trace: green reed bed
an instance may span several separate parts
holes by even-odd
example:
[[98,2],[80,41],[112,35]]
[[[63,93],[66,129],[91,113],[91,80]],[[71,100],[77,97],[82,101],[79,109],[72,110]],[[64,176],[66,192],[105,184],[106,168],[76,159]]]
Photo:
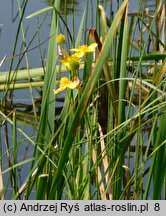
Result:
[[[18,6],[20,18],[13,50],[11,55],[9,71],[0,73],[1,108],[0,113],[1,137],[1,168],[0,181],[1,199],[9,198],[18,199],[114,199],[165,199],[166,136],[165,132],[166,118],[166,112],[165,73],[166,69],[164,31],[164,13],[165,7],[163,1],[156,1],[151,12],[147,8],[150,1],[139,1],[137,11],[129,12],[130,1],[126,0],[114,5],[108,1],[103,1],[103,5],[99,5],[99,1],[86,1],[78,29],[76,28],[75,11],[69,17],[66,12],[62,13],[62,8],[69,2],[64,0],[63,7],[60,0],[49,2],[49,6],[25,17],[28,0],[23,4],[18,0]],[[50,33],[46,61],[45,65],[40,41],[40,29],[45,21],[47,16],[51,17]],[[39,43],[37,47],[41,57],[41,68],[30,68],[29,56],[32,54],[28,51],[31,43],[37,35]],[[24,23],[36,18],[38,27],[29,44],[25,40],[28,33],[24,28]],[[30,103],[14,103],[14,94],[19,89],[28,89],[30,96]],[[22,34],[22,46],[16,67],[12,66],[15,59],[19,33]],[[26,62],[26,68],[22,70],[18,67],[24,58]],[[1,67],[4,63],[6,58],[1,60]],[[31,135],[27,131],[27,127],[31,129]],[[12,192],[10,196],[8,192],[9,188]],[[72,3],[72,12],[75,7]],[[72,28],[68,27],[70,21]],[[116,9],[112,14],[112,8]],[[3,166],[4,160],[7,166]],[[25,168],[27,172],[23,175]]]

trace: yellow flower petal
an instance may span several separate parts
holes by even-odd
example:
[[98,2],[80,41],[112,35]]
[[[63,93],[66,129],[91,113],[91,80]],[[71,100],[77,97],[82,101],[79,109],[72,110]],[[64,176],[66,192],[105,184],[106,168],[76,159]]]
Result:
[[71,48],[73,49],[69,49],[74,52],[78,52],[79,50],[79,48]]
[[69,61],[68,61],[65,59],[64,59],[61,61],[63,65],[65,65],[68,69],[70,66]]
[[65,35],[61,34],[60,34],[56,36],[56,39],[57,43],[61,43],[62,44],[66,42],[66,38]]
[[66,77],[62,77],[60,81],[60,87],[63,87],[61,88],[65,87],[66,89],[67,85],[71,84],[70,83],[70,80]]
[[56,91],[55,89],[53,90],[54,94],[58,94],[67,88],[73,89],[77,87],[80,83],[80,81],[78,77],[74,77],[73,81],[71,81],[66,77],[62,77],[60,80],[60,86]]
[[84,45],[83,45],[78,48],[80,49],[79,52],[81,51],[85,53],[88,52],[92,52],[93,50],[88,47],[90,46]]
[[71,81],[70,82],[67,86],[68,88],[73,89],[77,87],[80,83],[80,81],[78,77],[74,77],[74,79],[75,80]]
[[61,60],[63,61],[61,61],[64,66],[65,64],[66,68],[67,66],[69,70],[74,71],[79,69],[79,63],[81,59],[74,55],[70,56],[68,56],[64,59]]
[[94,52],[96,47],[99,45],[97,43],[93,43],[89,46],[85,45],[82,45],[77,48],[73,48],[70,50],[75,52],[74,56],[75,55],[77,57],[82,58],[83,56],[84,55],[89,52]]
[[78,58],[80,59],[84,56],[85,52],[81,51],[80,51],[78,52],[77,52],[74,54],[73,55]]
[[90,49],[94,49],[95,51],[95,48],[99,45],[96,43],[92,43],[89,47]]
[[55,89],[57,90],[53,89],[54,94],[58,94],[62,92],[64,90],[65,90],[66,87],[61,87],[57,89]]

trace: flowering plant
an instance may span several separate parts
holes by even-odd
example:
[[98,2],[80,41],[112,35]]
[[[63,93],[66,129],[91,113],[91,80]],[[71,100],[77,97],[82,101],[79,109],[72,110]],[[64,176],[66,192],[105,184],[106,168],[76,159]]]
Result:
[[56,40],[58,44],[58,53],[61,57],[62,58],[61,63],[66,66],[68,70],[74,74],[74,78],[73,81],[71,81],[66,77],[62,77],[59,82],[59,87],[57,90],[53,90],[54,94],[58,94],[67,88],[73,89],[78,87],[80,84],[80,80],[78,76],[79,63],[81,60],[86,54],[87,53],[94,52],[96,47],[98,46],[97,43],[93,43],[88,46],[89,45],[82,45],[77,48],[73,48],[69,50],[75,53],[71,55],[69,55],[63,47],[63,45],[66,41],[66,39],[64,35],[63,34],[59,34],[58,36],[57,34]]

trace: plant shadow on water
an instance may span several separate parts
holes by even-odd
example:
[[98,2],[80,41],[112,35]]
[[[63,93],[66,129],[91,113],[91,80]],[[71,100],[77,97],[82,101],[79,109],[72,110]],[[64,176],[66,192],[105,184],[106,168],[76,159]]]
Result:
[[[18,13],[12,12],[12,20],[17,27],[15,39],[11,44],[10,52],[7,57],[0,56],[0,108],[1,152],[0,159],[2,172],[0,176],[0,199],[7,199],[137,199],[164,199],[164,186],[166,159],[166,137],[165,133],[166,115],[166,100],[165,85],[166,57],[164,35],[165,5],[156,1],[153,5],[148,1],[143,4],[139,1],[137,11],[128,11],[128,1],[124,0],[122,4],[112,4],[108,1],[92,1],[54,0],[44,1],[40,4],[26,0],[17,2],[12,1],[13,7],[17,8]],[[4,37],[2,25],[0,39]]]
[[[67,1],[63,1],[61,2],[60,11],[62,14],[70,14],[74,12],[78,12],[79,10],[79,5],[80,1],[78,0],[73,0],[75,1],[71,0],[65,0]],[[49,0],[45,2],[49,5],[47,6],[53,6],[55,2],[55,0]]]

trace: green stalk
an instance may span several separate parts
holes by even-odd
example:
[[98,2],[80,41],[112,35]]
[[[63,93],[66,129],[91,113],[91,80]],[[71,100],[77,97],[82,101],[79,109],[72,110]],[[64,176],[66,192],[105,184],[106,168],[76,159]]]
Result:
[[0,91],[3,91],[7,89],[10,90],[15,90],[27,88],[33,87],[35,88],[44,86],[44,81],[39,81],[35,82],[35,81],[31,83],[31,82],[16,83],[10,84],[7,88],[6,84],[0,84]]
[[38,179],[37,187],[36,192],[36,200],[43,200],[47,199],[46,194],[47,194],[46,191],[47,193],[47,188],[48,174],[41,174]]
[[[13,165],[17,164],[17,156],[18,150],[17,135],[16,117],[16,114],[14,110],[13,115],[13,123],[12,138],[13,154]],[[13,192],[13,199],[17,193],[18,187],[17,189],[18,185],[18,176],[17,169],[15,168],[13,168],[13,187],[14,185]]]
[[[153,199],[157,200],[161,199],[161,196],[163,188],[166,175],[166,169],[165,171],[166,163],[166,145],[163,145],[156,153],[153,157],[153,160],[155,160],[153,174],[154,181],[153,186]],[[155,148],[158,148],[166,139],[165,127],[166,121],[166,106],[161,110],[162,112],[160,119],[160,126],[158,130],[155,144]]]
[[[55,8],[52,12],[52,18],[50,34],[51,36],[55,35],[55,37],[50,37],[50,41],[49,42],[47,59],[46,68],[46,73],[44,78],[43,97],[41,108],[41,111],[39,127],[36,142],[36,146],[41,145],[42,150],[47,149],[47,145],[50,141],[54,133],[55,121],[54,119],[55,115],[55,96],[52,90],[56,88],[56,72],[55,70],[57,58],[58,58],[57,53],[57,46],[55,38],[58,33],[58,30],[59,16],[57,12],[60,8],[60,0],[56,0],[54,4],[54,8]],[[42,173],[49,173],[51,169],[52,165],[51,165],[49,160],[51,157],[49,148],[47,154],[48,159],[44,157],[42,159],[38,166],[38,171],[35,177],[35,181],[37,181],[38,176]],[[30,194],[31,189],[29,184],[28,193],[28,197]],[[51,173],[48,180],[48,185],[51,178]],[[35,147],[34,154],[35,156],[36,154],[36,149]],[[39,155],[41,154],[39,150]],[[49,147],[51,146],[50,144]]]
[[[123,78],[127,77],[126,68],[127,57],[128,51],[127,34],[128,24],[128,20],[127,16],[128,12],[128,7],[127,5],[126,10],[124,15],[124,19],[122,22],[121,31],[123,31],[123,34],[121,35],[122,41],[121,53],[120,60],[121,58],[120,65],[120,74],[119,89],[119,93],[118,112],[118,125],[120,125],[124,120],[125,122],[125,105],[124,101],[126,96],[126,89],[127,83]],[[120,158],[119,163],[117,168],[117,172],[116,179],[120,179],[116,182],[116,191],[113,195],[115,200],[116,199],[119,199],[122,190],[121,187],[122,187],[123,173],[122,166],[124,162],[124,155],[121,155],[121,160]],[[119,149],[123,148],[123,146],[119,146],[119,140],[123,137],[125,132],[122,131],[122,132],[118,134],[117,152]]]
[[[29,87],[31,97],[33,108],[35,118],[37,119],[36,109],[35,105],[33,92],[32,89],[31,80],[29,68],[30,68],[29,65],[28,54],[29,53],[25,52],[26,64],[26,66],[28,74],[29,84],[30,84]],[[26,44],[26,40],[24,30],[24,24],[22,21],[21,25],[22,35],[24,47],[24,48],[26,52],[27,47]],[[20,0],[18,0],[18,5],[20,17],[21,19],[22,13],[22,12]]]
[[[55,83],[56,72],[55,70],[57,58],[57,53],[56,42],[54,37],[51,37],[49,43],[48,54],[47,58],[46,73],[44,79],[43,99],[41,109],[41,114],[40,125],[37,139],[36,143],[44,143],[49,141],[54,132],[54,126],[55,106],[55,97],[52,90],[56,88]],[[59,19],[56,13],[57,12],[53,10],[52,21],[50,35],[57,35],[58,27],[58,21]],[[55,9],[59,11],[60,6],[60,2],[59,0],[55,2]]]

